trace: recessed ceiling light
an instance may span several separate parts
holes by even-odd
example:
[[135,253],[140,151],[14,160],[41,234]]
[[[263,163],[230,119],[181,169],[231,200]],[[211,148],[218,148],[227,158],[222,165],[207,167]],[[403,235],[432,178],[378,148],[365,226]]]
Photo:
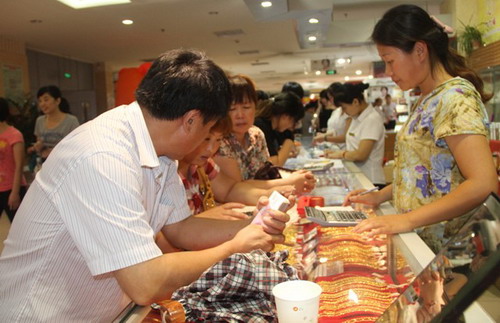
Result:
[[132,25],[134,23],[133,20],[128,19],[124,19],[123,21],[122,19],[122,23],[125,25]]
[[317,75],[321,75],[321,70],[320,72],[319,70],[314,73]]
[[341,65],[346,63],[346,59],[344,58],[340,58],[336,60],[337,64]]
[[319,23],[319,20],[316,18],[310,18],[309,21],[310,24],[315,24]]
[[262,1],[261,4],[261,6],[265,8],[270,7],[272,6],[272,2],[270,1]]
[[344,79],[345,81],[349,81],[350,79],[350,77],[349,76],[345,76]]
[[132,1],[130,0],[57,0],[60,2],[75,9],[80,9],[94,7],[112,5],[120,4],[129,3]]
[[356,70],[355,73],[357,75],[361,75],[362,73],[362,71],[360,70]]
[[312,41],[316,41],[317,39],[317,37],[315,36],[310,36],[309,35],[308,40],[312,42]]

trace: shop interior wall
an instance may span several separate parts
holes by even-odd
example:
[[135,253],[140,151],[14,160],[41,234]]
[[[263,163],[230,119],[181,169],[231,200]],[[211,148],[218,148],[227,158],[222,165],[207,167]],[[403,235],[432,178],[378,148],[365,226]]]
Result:
[[83,123],[93,118],[97,115],[96,102],[96,96],[94,82],[94,66],[93,64],[70,59],[32,50],[26,51],[28,61],[30,80],[30,86],[33,95],[36,95],[37,90],[42,86],[55,85],[60,88],[63,96],[68,100],[72,113]]

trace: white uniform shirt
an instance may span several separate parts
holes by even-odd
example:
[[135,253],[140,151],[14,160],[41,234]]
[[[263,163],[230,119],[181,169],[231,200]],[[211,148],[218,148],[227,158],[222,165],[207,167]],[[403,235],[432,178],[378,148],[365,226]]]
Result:
[[[330,117],[327,122],[327,132],[333,132],[334,137],[335,136],[339,136],[345,133],[346,129],[346,120],[350,117],[345,113],[343,113],[342,108],[337,107],[332,113]],[[337,144],[341,150],[345,148],[345,143],[339,143]]]
[[0,259],[0,322],[109,322],[118,315],[130,300],[120,287],[111,272],[161,256],[161,252],[154,242],[154,236],[166,224],[178,222],[189,216],[184,188],[177,174],[177,163],[165,157],[157,157],[142,114],[137,102],[108,111],[79,127],[57,145],[37,175],[17,213]]
[[383,120],[379,113],[378,114],[372,106],[368,106],[358,117],[353,118],[346,135],[346,147],[347,151],[357,150],[361,140],[374,140],[375,143],[369,156],[368,159],[363,162],[354,162],[370,180],[372,183],[381,184],[385,184],[385,177],[382,164],[383,162],[384,151],[385,131]]

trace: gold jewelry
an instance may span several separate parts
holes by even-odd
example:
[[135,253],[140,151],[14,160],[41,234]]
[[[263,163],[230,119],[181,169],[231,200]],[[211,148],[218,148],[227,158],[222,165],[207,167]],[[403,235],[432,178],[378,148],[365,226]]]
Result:
[[204,211],[206,211],[216,206],[215,198],[212,189],[210,180],[205,172],[204,168],[203,167],[199,167],[197,168],[197,172],[199,179],[199,190],[203,197],[203,205]]

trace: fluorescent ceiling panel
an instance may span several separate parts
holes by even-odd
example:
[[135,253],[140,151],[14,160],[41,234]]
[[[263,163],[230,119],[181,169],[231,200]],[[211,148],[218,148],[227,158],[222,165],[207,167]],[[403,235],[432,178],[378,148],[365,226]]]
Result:
[[57,0],[60,2],[75,9],[80,9],[93,7],[104,6],[122,4],[131,2],[131,0]]

